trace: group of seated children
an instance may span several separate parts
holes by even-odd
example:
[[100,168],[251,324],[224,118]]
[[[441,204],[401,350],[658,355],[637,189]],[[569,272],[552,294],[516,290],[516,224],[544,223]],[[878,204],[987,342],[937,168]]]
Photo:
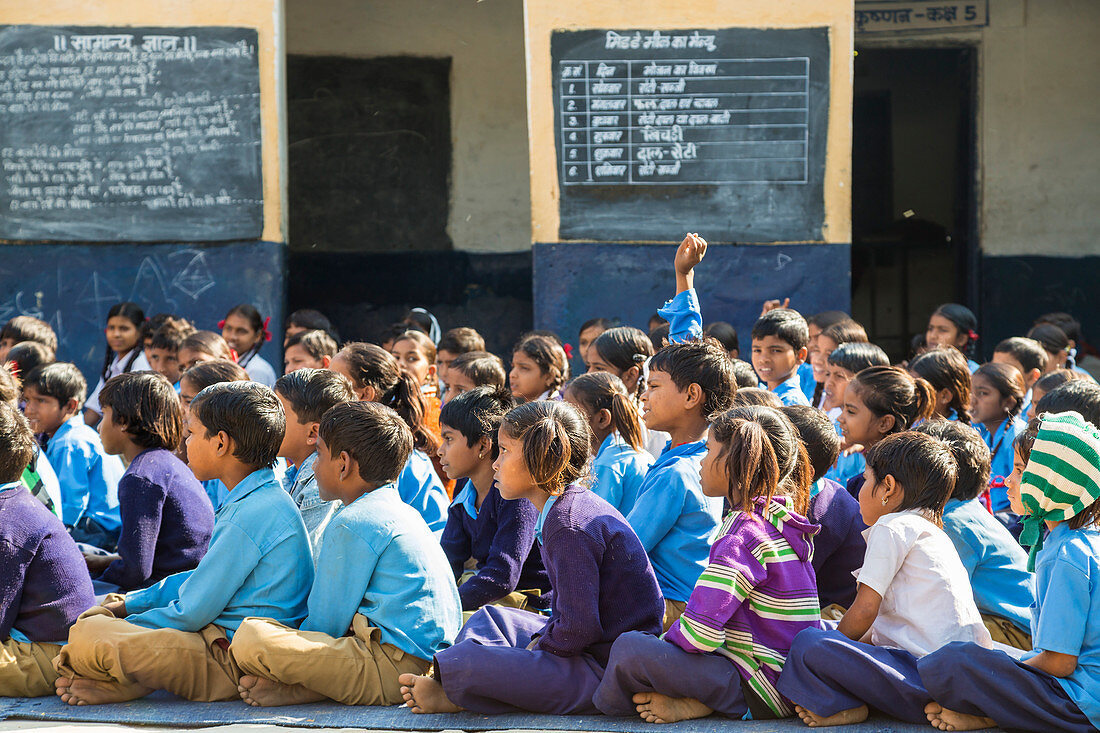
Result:
[[969,362],[977,327],[967,309],[950,303],[934,313],[918,355],[898,367],[843,313],[804,318],[786,303],[770,302],[752,330],[752,364],[741,361],[732,326],[704,323],[693,279],[708,245],[689,233],[674,260],[676,288],[651,339],[641,330],[594,318],[581,329],[579,352],[588,372],[569,380],[569,349],[551,332],[528,333],[513,349],[510,372],[472,328],[447,331],[419,308],[381,344],[337,343],[323,315],[301,311],[288,323],[284,377],[258,356],[268,325],[250,305],[230,310],[219,336],[170,317],[143,335],[144,317],[133,303],[111,309],[102,379],[86,402],[87,383],[74,365],[53,360],[57,345],[34,319],[14,318],[0,333],[0,360],[30,359],[0,371],[0,641],[0,696],[56,695],[74,706],[123,702],[163,689],[195,702],[236,699],[258,707],[332,700],[349,705],[407,705],[415,714],[452,712],[638,715],[653,724],[710,716],[761,720],[797,716],[811,727],[859,723],[873,711],[944,730],[1090,731],[1100,720],[1100,385],[1066,366],[1080,329],[1054,313],[1028,335],[1001,342],[987,365]]

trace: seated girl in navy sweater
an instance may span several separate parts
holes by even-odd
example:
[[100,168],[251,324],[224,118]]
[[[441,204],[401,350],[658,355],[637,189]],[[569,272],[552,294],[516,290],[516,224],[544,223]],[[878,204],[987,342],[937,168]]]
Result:
[[614,640],[627,631],[660,632],[664,605],[657,581],[642,545],[621,514],[578,482],[583,476],[588,462],[590,439],[587,423],[575,407],[560,401],[537,401],[517,407],[506,415],[499,431],[500,454],[494,466],[501,495],[507,499],[531,502],[539,512],[538,530],[544,562],[554,591],[550,619],[520,610],[486,605],[462,629],[453,647],[435,654],[435,678],[403,674],[400,679],[405,700],[415,713],[454,712],[464,709],[482,713],[503,713],[521,710],[548,714],[595,713],[592,697],[600,681]]
[[95,582],[97,593],[124,592],[144,588],[172,574],[195,568],[206,552],[213,531],[214,512],[202,486],[188,467],[172,451],[180,444],[183,427],[180,401],[171,383],[162,375],[150,372],[124,373],[107,381],[100,395],[103,418],[98,427],[105,452],[123,456],[129,464],[118,485],[121,521],[117,555],[85,557]]

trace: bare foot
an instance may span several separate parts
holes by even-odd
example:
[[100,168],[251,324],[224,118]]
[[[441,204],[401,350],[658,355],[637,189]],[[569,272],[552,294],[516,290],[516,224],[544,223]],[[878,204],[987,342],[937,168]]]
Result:
[[143,697],[153,692],[153,688],[146,687],[137,683],[126,685],[121,683],[93,680],[77,677],[72,678],[60,678],[55,684],[55,692],[61,697],[62,701],[70,705],[93,705],[125,702]]
[[238,689],[240,696],[245,703],[254,706],[270,707],[303,704],[324,700],[326,697],[300,685],[288,685],[256,676],[244,676],[239,680]]
[[429,677],[410,674],[403,674],[398,677],[401,684],[401,692],[404,698],[406,706],[410,708],[413,713],[448,713],[459,712],[463,710],[448,699],[442,687],[438,681]]
[[695,698],[676,698],[653,692],[635,694],[632,699],[641,718],[647,722],[661,724],[705,717],[711,714],[713,710]]
[[945,731],[964,731],[977,730],[995,727],[996,723],[991,718],[965,714],[945,708],[933,701],[925,707],[925,713],[932,727]]
[[866,705],[842,711],[831,716],[823,717],[803,707],[796,705],[795,710],[803,722],[810,727],[825,727],[856,724],[865,721],[868,717],[869,711]]

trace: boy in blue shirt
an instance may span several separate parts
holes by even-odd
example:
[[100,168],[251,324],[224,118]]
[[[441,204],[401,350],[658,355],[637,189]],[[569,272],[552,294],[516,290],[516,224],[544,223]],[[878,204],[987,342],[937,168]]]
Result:
[[334,405],[357,400],[351,381],[339,373],[324,369],[302,368],[287,374],[276,381],[274,389],[286,415],[286,432],[278,454],[291,464],[282,482],[301,513],[310,541],[314,562],[318,558],[322,536],[326,527],[343,505],[338,500],[328,501],[321,498],[315,475],[314,467],[317,457],[317,433],[321,418]]
[[809,334],[807,322],[798,312],[787,308],[777,308],[761,316],[754,325],[751,333],[752,343],[752,362],[754,369],[770,390],[778,395],[785,405],[808,405],[809,401],[802,389],[798,368],[805,361],[808,353]]
[[26,402],[25,413],[36,433],[41,434],[47,459],[57,474],[61,488],[62,520],[75,540],[111,551],[115,550],[121,525],[117,486],[125,469],[119,457],[106,454],[95,429],[86,425],[81,413],[86,391],[86,381],[74,364],[60,362],[33,369],[24,380],[23,393]]
[[395,483],[413,447],[412,433],[396,411],[377,403],[353,402],[333,406],[320,421],[314,471],[322,499],[345,504],[324,532],[318,566],[318,579],[308,599],[308,615],[299,630],[267,618],[246,619],[241,625],[229,650],[245,675],[240,679],[239,695],[253,706],[279,706],[331,699],[350,705],[395,705],[403,701],[398,680],[400,674],[425,674],[435,653],[452,644],[461,624],[460,600],[446,557],[421,515],[400,499]]
[[85,613],[70,631],[68,643],[55,660],[57,694],[70,705],[126,702],[161,688],[190,700],[209,701],[236,698],[240,671],[228,653],[230,639],[245,617],[264,616],[295,626],[303,620],[314,573],[306,531],[296,506],[276,480],[271,469],[285,430],[285,415],[274,391],[256,382],[233,382],[210,385],[195,397],[188,410],[187,459],[198,480],[221,479],[229,493],[217,513],[209,550],[195,569],[174,574],[148,588],[119,596],[109,596],[106,603]]

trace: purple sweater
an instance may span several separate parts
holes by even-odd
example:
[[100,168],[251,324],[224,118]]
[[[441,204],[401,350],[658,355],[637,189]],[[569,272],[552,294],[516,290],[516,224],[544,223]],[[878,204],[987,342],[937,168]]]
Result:
[[813,565],[816,574],[819,599],[822,607],[835,603],[846,609],[850,607],[855,598],[857,588],[853,572],[863,566],[866,544],[863,534],[866,527],[861,517],[858,501],[853,498],[842,485],[829,479],[822,479],[819,484],[820,490],[811,498],[808,519],[822,528],[814,539]]
[[620,513],[604,500],[582,486],[571,485],[545,510],[541,533],[541,554],[553,589],[550,620],[540,633],[539,648],[565,658],[587,652],[602,665],[606,665],[612,643],[623,633],[634,630],[660,634],[664,610],[664,601],[648,557],[637,536]]
[[506,501],[500,494],[494,481],[474,518],[470,514],[477,491],[468,480],[449,507],[447,522],[442,534],[441,543],[456,578],[460,577],[469,558],[476,560],[476,575],[458,588],[463,611],[475,610],[517,590],[540,590],[545,594],[551,587],[539,552],[534,550],[535,534],[538,512],[531,503],[525,500]]
[[79,615],[95,603],[92,587],[82,555],[60,521],[23,487],[0,489],[0,641],[6,641],[15,629],[32,641],[49,642],[65,642],[70,627]]
[[118,489],[122,524],[118,544],[119,559],[106,568],[97,580],[116,585],[123,591],[145,588],[174,573],[195,568],[206,553],[213,530],[214,514],[206,493],[189,468],[168,450],[152,449],[143,452],[134,459],[119,482]]

